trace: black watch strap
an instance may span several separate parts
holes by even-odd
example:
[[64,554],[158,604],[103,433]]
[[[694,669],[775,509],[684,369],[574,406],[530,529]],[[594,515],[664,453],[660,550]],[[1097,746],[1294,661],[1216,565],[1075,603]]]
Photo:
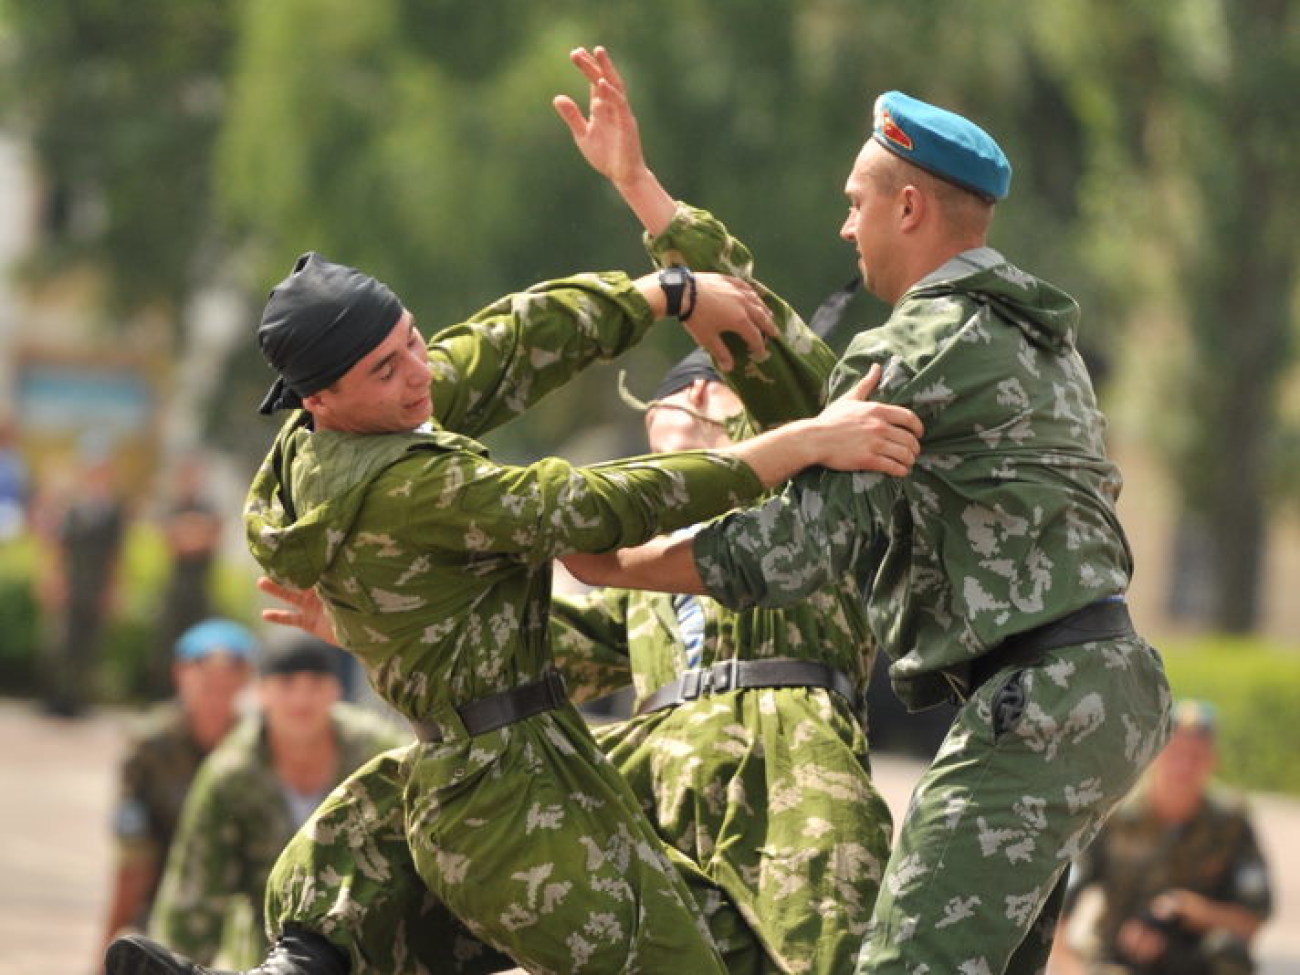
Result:
[[690,269],[681,265],[673,265],[660,271],[659,276],[659,283],[666,299],[666,314],[670,317],[675,317],[684,322],[689,318],[694,309],[696,301],[696,284],[694,276]]

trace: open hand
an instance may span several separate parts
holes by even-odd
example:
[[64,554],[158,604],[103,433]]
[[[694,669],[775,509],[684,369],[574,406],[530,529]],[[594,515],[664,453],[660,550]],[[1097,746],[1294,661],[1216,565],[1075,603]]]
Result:
[[646,168],[637,122],[628,102],[624,83],[607,51],[602,47],[596,47],[593,53],[581,47],[571,52],[570,59],[590,82],[588,113],[586,117],[573,99],[563,95],[554,97],[553,104],[560,117],[567,125],[580,152],[592,167],[616,185],[633,181],[643,174]]
[[868,400],[879,382],[882,372],[880,364],[873,364],[860,381],[844,395],[827,405],[814,422],[827,436],[827,448],[821,462],[822,466],[840,470],[857,470],[872,471],[894,476],[904,476],[909,473],[919,454],[924,428],[919,418],[906,407]]
[[284,586],[265,576],[260,576],[256,583],[259,590],[287,604],[287,608],[271,607],[261,610],[261,617],[266,621],[280,625],[294,626],[337,646],[342,646],[335,634],[332,621],[315,589],[301,590]]

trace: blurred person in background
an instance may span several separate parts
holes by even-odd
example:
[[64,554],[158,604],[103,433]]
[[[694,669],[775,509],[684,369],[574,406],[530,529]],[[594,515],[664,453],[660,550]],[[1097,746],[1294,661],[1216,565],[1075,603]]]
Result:
[[210,615],[211,605],[208,587],[221,536],[222,518],[207,494],[207,469],[203,457],[191,453],[180,460],[173,474],[170,493],[162,521],[162,530],[168,553],[170,574],[164,599],[156,649],[149,676],[150,693],[156,697],[164,697],[170,690],[170,649],[181,632]]
[[29,492],[29,475],[26,463],[19,448],[17,432],[14,422],[6,417],[0,417],[0,544],[18,536],[24,530]]
[[120,769],[120,787],[113,822],[117,859],[104,945],[122,930],[146,928],[164,863],[178,824],[184,799],[203,759],[237,723],[239,697],[251,679],[256,640],[247,628],[230,620],[213,618],[192,626],[176,641],[171,671],[176,699],[153,707],[134,732]]
[[90,447],[81,475],[55,529],[52,586],[47,595],[59,622],[43,670],[43,694],[46,711],[60,717],[79,717],[90,699],[100,660],[105,624],[113,606],[119,564],[127,520],[126,508],[120,493],[114,461],[104,444]]
[[268,874],[284,846],[335,785],[376,754],[410,742],[411,735],[376,716],[341,701],[343,650],[307,634],[293,634],[268,645],[258,663],[257,710],[221,743],[201,766],[186,801],[150,922],[150,932],[205,966],[220,957],[239,968],[252,965],[266,953],[263,900]]
[[1074,865],[1051,971],[1064,975],[1239,975],[1256,971],[1250,950],[1256,934],[1271,912],[1271,889],[1268,871],[1243,800],[1210,781],[1217,763],[1215,711],[1208,703],[1188,699],[1175,707],[1172,737],[1137,787]]

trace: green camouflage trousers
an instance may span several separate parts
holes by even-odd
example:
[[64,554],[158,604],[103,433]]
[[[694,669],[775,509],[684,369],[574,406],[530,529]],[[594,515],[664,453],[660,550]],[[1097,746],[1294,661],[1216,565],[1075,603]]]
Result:
[[1035,975],[1043,970],[1051,946],[1069,861],[1092,840],[1104,821],[1168,737],[1169,689],[1158,654],[1136,636],[1049,651],[1042,662],[1022,669],[1006,668],[989,678],[961,708],[936,758],[918,784],[887,867],[857,972],[905,975]]
[[[268,882],[267,925],[272,937],[289,923],[321,932],[353,956],[353,972],[488,972],[513,967],[502,951],[531,972],[556,974],[669,971],[726,972],[684,878],[691,866],[658,840],[623,780],[597,749],[577,712],[568,706],[502,729],[525,740],[521,761],[532,766],[504,770],[491,761],[477,765],[454,745],[417,744],[366,765],[330,795],[282,854]],[[503,791],[486,780],[508,775],[512,788]],[[476,796],[490,797],[493,809],[478,808]]]
[[406,778],[404,760],[413,745],[382,754],[363,766],[333,792],[283,850],[267,882],[266,897],[267,937],[273,940],[287,922],[322,934],[351,955],[353,975],[392,973],[478,975],[512,969],[515,962],[473,937],[428,890],[416,872],[407,843],[403,794]]
[[[870,780],[865,735],[856,720],[825,691],[803,688],[767,688],[720,694],[595,730],[597,739],[643,803],[660,836],[698,866],[712,883],[688,879],[732,975],[787,972],[799,975],[840,975],[851,970],[866,928],[889,851],[891,824],[890,811]],[[727,897],[715,905],[719,888]]]

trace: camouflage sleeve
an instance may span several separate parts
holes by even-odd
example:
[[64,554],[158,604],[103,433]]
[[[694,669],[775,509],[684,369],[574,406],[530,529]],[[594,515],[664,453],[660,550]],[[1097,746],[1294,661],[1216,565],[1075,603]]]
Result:
[[872,574],[869,554],[885,531],[884,518],[900,495],[899,481],[879,474],[838,472],[814,467],[795,478],[780,495],[757,507],[731,513],[703,527],[696,536],[694,550],[695,564],[708,593],[733,611],[758,605],[771,608],[788,607],[854,572],[859,590],[867,589]]
[[167,858],[166,866],[150,918],[150,935],[202,965],[211,965],[222,943],[224,921],[232,893],[241,887],[231,875],[243,860],[237,825],[229,814],[230,803],[211,762],[206,762],[199,771],[184,804],[181,821]]
[[[499,465],[483,457],[460,452],[435,455],[424,475],[411,479],[389,470],[411,494],[401,502],[412,538],[429,548],[485,554],[504,553],[536,565],[576,551],[599,552],[637,544],[753,500],[763,492],[761,483],[748,465],[728,455],[704,450],[622,460],[588,467],[576,467],[553,457],[522,467]],[[377,498],[390,493],[384,480],[370,493]]]
[[826,383],[837,356],[813,333],[789,304],[755,278],[753,257],[744,244],[730,235],[726,227],[710,213],[681,203],[668,228],[659,237],[646,237],[647,249],[659,267],[678,262],[697,270],[719,271],[746,280],[756,288],[772,312],[779,334],[768,341],[767,355],[760,361],[754,359],[742,344],[728,340],[737,365],[725,377],[761,430],[817,413],[825,402]]
[[550,621],[551,641],[557,665],[565,677],[570,697],[577,704],[610,694],[630,684],[631,676],[627,634],[628,591],[608,588],[577,596],[556,596],[552,599]]
[[638,343],[654,321],[650,307],[623,272],[583,273],[539,284],[523,292],[505,296],[464,322],[435,334],[427,343],[432,372],[431,390],[434,417],[447,430],[476,437],[514,418],[597,360],[610,360]]

